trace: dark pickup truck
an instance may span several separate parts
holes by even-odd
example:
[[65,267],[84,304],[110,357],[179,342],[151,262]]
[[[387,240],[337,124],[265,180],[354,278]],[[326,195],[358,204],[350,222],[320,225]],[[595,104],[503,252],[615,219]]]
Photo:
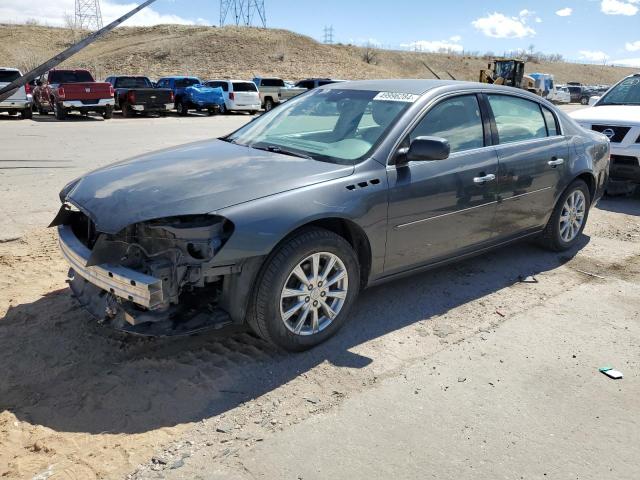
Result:
[[134,115],[138,112],[146,114],[155,113],[163,115],[174,107],[174,95],[171,89],[155,88],[148,77],[140,76],[110,76],[105,80],[114,87],[115,109],[122,110],[122,117],[130,117]]
[[110,119],[113,113],[114,101],[114,94],[112,86],[108,83],[102,82],[96,82],[89,71],[80,69],[70,70],[60,70],[56,69],[48,72],[38,79],[33,94],[34,105],[39,114],[45,114],[52,110],[58,120],[64,120],[68,112],[77,111],[85,115],[92,111],[102,115],[104,119]]

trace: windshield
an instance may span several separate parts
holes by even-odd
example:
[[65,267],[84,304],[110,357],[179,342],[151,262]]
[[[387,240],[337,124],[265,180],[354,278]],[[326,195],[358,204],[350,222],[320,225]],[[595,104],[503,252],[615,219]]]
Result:
[[598,102],[597,106],[612,105],[640,105],[640,75],[638,75],[624,80],[614,87]]
[[308,157],[318,160],[344,164],[353,164],[364,157],[379,143],[385,133],[418,96],[412,95],[398,95],[375,91],[324,89],[318,89],[288,101],[272,111],[258,118],[224,139],[245,146]]
[[148,78],[144,77],[119,77],[116,82],[116,88],[152,88],[152,85]]
[[16,80],[21,77],[20,73],[16,71],[6,70],[0,70],[0,83],[10,83]]
[[49,82],[54,84],[71,83],[93,82],[94,81],[90,73],[86,71],[54,71],[50,73]]

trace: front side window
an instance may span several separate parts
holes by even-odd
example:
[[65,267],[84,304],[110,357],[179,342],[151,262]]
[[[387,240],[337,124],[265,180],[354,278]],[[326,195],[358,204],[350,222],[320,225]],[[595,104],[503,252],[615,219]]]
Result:
[[609,105],[640,105],[640,75],[638,75],[624,80],[614,87],[598,102],[598,106]]
[[442,101],[430,110],[410,134],[411,141],[420,136],[432,136],[444,138],[449,141],[452,153],[484,147],[484,130],[479,105],[475,95],[465,95]]
[[499,137],[500,144],[543,138],[547,136],[547,129],[546,124],[538,103],[521,98],[507,95],[488,95],[489,103],[494,115]]
[[311,157],[316,160],[345,164],[353,164],[366,157],[381,140],[392,125],[407,109],[416,96],[405,95],[413,100],[387,100],[392,95],[377,91],[325,89],[316,89],[286,102],[272,111],[267,113],[225,138],[226,141],[259,149],[284,152],[295,155]]

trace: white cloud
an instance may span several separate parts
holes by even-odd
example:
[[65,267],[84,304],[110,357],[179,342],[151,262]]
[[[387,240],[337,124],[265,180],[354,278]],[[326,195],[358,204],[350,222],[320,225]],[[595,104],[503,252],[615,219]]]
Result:
[[465,48],[460,44],[458,43],[462,38],[456,35],[449,40],[435,41],[431,41],[423,40],[409,43],[401,44],[401,47],[416,51],[427,52],[438,52],[445,51],[462,52]]
[[611,64],[619,66],[633,67],[637,67],[640,68],[640,58],[631,58],[627,59],[624,59],[614,60],[610,62]]
[[542,18],[538,17],[536,17],[535,20],[536,23],[541,23],[543,22]]
[[555,14],[561,17],[567,17],[572,15],[574,9],[567,7],[556,11]]
[[606,53],[601,51],[582,50],[578,53],[580,54],[580,58],[588,61],[595,62],[603,62],[609,59],[609,57]]
[[627,51],[640,51],[640,39],[639,41],[631,42],[626,43],[625,47]]
[[462,38],[460,35],[456,35],[449,38],[451,39],[448,39],[452,42],[458,43],[459,42],[463,39]]
[[[30,20],[35,20],[44,25],[57,26],[65,26],[64,18],[65,14],[73,15],[75,0],[62,0],[39,2],[25,2],[21,0],[0,0],[0,22],[9,23],[20,23]],[[188,25],[210,23],[203,19],[195,21],[171,14],[162,14],[151,8],[147,7],[128,20],[123,24],[130,26],[145,26],[170,23]],[[105,25],[136,7],[138,3],[124,4],[118,4],[108,0],[101,0],[101,9]]]
[[500,13],[495,12],[484,17],[476,19],[471,23],[474,27],[488,37],[497,38],[522,38],[536,35],[536,33],[534,29],[527,25],[527,18],[534,13],[527,10],[523,10],[518,17],[508,17]]
[[608,15],[621,15],[632,16],[637,14],[639,10],[639,6],[635,6],[640,3],[640,0],[601,0],[601,11]]

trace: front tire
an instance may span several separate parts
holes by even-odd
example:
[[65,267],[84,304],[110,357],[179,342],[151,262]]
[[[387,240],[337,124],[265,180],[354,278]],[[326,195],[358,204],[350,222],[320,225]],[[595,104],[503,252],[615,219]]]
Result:
[[567,250],[573,247],[578,241],[586,225],[591,203],[591,197],[589,189],[585,182],[581,180],[575,180],[565,191],[558,201],[555,207],[551,217],[541,237],[541,244],[547,249],[558,252]]
[[311,348],[325,341],[337,332],[348,320],[350,310],[359,293],[360,281],[360,270],[356,254],[351,246],[345,239],[330,231],[318,228],[309,228],[299,232],[280,245],[267,259],[256,283],[256,288],[249,311],[249,323],[256,333],[264,339],[286,350],[300,352]]
[[108,106],[107,105],[102,113],[102,115],[103,119],[108,120],[108,119],[112,119],[113,115],[113,107],[109,105]]

